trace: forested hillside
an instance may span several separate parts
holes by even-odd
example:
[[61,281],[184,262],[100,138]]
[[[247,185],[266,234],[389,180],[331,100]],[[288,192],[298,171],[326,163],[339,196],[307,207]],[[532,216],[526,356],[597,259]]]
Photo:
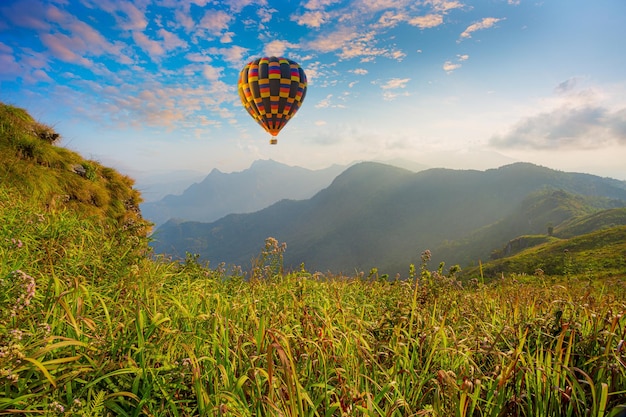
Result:
[[542,233],[568,219],[603,209],[626,206],[626,182],[585,174],[561,172],[525,163],[519,163],[484,172],[442,169],[432,169],[416,173],[382,164],[369,162],[355,165],[339,175],[331,185],[308,200],[280,202],[255,213],[243,215],[231,215],[212,223],[184,222],[172,221],[155,230],[153,246],[157,252],[182,257],[187,253],[199,254],[204,260],[247,266],[262,244],[264,237],[272,236],[287,243],[289,250],[285,257],[286,265],[295,269],[303,262],[312,269],[338,271],[368,270],[374,267],[391,274],[404,273],[408,264],[418,262],[420,252],[431,249],[434,261],[465,265],[489,258],[492,251],[519,235]]

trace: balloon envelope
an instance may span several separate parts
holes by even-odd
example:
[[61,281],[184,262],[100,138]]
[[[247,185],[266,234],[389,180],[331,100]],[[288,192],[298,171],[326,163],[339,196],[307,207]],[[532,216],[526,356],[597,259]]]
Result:
[[305,97],[307,88],[307,80],[304,70],[294,61],[281,57],[263,57],[247,63],[240,73],[238,84],[238,92],[242,103],[248,112],[272,137],[271,143],[275,144],[278,141],[274,138],[286,124],[296,113],[300,107]]

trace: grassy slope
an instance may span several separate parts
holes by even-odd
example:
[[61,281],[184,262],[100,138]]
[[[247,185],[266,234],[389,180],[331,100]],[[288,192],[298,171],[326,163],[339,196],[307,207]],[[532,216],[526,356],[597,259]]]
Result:
[[591,281],[575,279],[539,284],[523,276],[462,290],[454,279],[429,271],[426,262],[404,283],[354,277],[313,276],[305,271],[285,275],[280,272],[283,248],[270,240],[258,260],[255,279],[246,282],[237,272],[206,268],[189,258],[182,264],[146,257],[147,239],[128,227],[115,227],[95,216],[88,217],[74,205],[50,207],[47,198],[18,193],[13,182],[1,181],[0,190],[0,415],[245,416],[379,416],[436,416],[573,415],[615,416],[626,386],[626,356],[621,348],[626,321],[623,313],[626,288],[622,280]]
[[[545,274],[555,275],[585,274],[601,277],[618,275],[623,277],[626,273],[626,208],[616,208],[576,217],[566,221],[554,228],[554,236],[540,235],[522,236],[510,241],[504,249],[493,252],[499,254],[498,258],[482,265],[482,273],[484,277],[492,278],[501,274],[518,273],[533,274],[538,270]],[[464,277],[480,275],[480,267],[475,267],[464,270]]]
[[[475,231],[465,238],[450,242],[432,250],[444,260],[453,258],[451,254],[457,254],[454,258],[464,260],[460,263],[463,267],[473,264],[477,264],[479,259],[487,260],[491,253],[491,258],[507,256],[520,249],[537,243],[537,239],[542,240],[548,240],[548,235],[542,238],[537,237],[548,232],[548,227],[560,224],[572,218],[580,218],[604,208],[609,208],[615,202],[597,197],[587,197],[566,192],[562,190],[546,189],[528,195],[516,208],[513,212],[504,218],[490,225]],[[529,239],[528,235],[536,236]],[[526,236],[521,238],[517,236]]]
[[[616,276],[625,276],[626,270],[626,226],[618,226],[566,239],[550,239],[546,242],[526,249],[512,256],[488,262],[481,267],[483,275],[490,278],[514,272],[528,274],[541,273],[551,275],[577,275],[586,274],[599,277]],[[464,274],[475,276],[480,274],[478,266],[465,270]]]
[[135,228],[137,233],[144,234],[148,231],[147,224],[142,220],[139,210],[141,199],[139,192],[133,188],[134,181],[112,169],[104,166],[95,161],[86,160],[76,153],[53,144],[59,140],[59,135],[50,128],[34,120],[27,112],[22,109],[0,103],[0,179],[5,190],[14,190],[17,194],[28,196],[32,200],[49,209],[68,208],[76,211],[85,216],[91,216],[114,221],[119,225]]

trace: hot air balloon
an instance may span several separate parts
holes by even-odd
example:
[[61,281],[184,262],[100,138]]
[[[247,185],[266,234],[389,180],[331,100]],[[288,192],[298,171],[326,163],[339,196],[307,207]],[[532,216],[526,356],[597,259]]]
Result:
[[307,80],[304,70],[294,61],[281,57],[262,57],[246,64],[240,73],[238,84],[238,92],[243,105],[250,115],[272,136],[270,140],[271,145],[277,143],[276,137],[280,131],[296,113],[300,107],[305,97],[307,88]]

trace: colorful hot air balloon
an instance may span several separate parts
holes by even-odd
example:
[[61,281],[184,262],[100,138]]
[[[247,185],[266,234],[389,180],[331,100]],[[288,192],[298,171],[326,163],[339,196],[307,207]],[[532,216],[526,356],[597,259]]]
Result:
[[251,116],[273,137],[269,140],[272,145],[277,143],[276,137],[280,131],[299,109],[305,97],[307,88],[307,80],[304,70],[294,61],[280,57],[263,57],[250,62],[244,67],[240,73],[238,84],[238,92],[243,105]]

